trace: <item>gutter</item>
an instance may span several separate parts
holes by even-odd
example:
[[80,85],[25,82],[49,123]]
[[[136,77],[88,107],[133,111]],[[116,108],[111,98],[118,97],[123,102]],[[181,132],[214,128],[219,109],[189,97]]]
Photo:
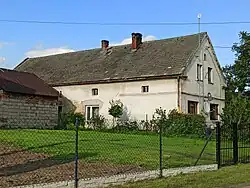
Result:
[[154,76],[150,76],[136,77],[128,78],[106,79],[102,80],[88,81],[79,82],[63,83],[58,83],[52,84],[54,83],[49,83],[49,86],[54,87],[66,86],[81,85],[98,84],[118,83],[123,82],[130,82],[141,81],[150,80],[167,79],[177,79],[178,77],[183,78],[185,78],[185,76],[181,76],[178,74],[176,75],[166,75]]

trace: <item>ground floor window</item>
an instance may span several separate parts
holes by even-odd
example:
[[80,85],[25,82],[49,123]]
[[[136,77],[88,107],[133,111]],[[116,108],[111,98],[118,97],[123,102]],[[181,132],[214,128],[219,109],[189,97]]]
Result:
[[197,114],[198,112],[198,108],[197,110],[198,106],[198,102],[194,101],[188,101],[188,113],[191,114]]
[[86,106],[85,109],[85,116],[86,120],[90,120],[94,118],[99,116],[99,106]]
[[218,104],[210,104],[210,120],[218,120],[218,113],[219,115],[218,110]]

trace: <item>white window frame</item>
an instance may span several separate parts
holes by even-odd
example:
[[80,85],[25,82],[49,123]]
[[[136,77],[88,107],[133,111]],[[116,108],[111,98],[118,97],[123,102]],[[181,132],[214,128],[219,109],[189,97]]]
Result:
[[[95,108],[95,107],[99,109],[98,111],[98,115],[100,111],[100,107],[97,105],[86,105],[85,108],[85,117],[86,121],[88,121],[92,119],[93,117],[93,108]],[[90,107],[90,117],[89,115],[90,119],[88,119],[88,109],[87,111],[88,107]]]
[[[212,67],[208,67],[208,74],[207,79],[208,77],[208,82],[209,84],[213,84],[213,68]],[[209,79],[209,68],[211,70],[210,73],[211,73],[210,76],[210,82]]]
[[[197,64],[196,69],[196,75],[197,79],[196,77],[197,81],[203,81],[203,66],[201,64]],[[199,67],[200,74],[199,76],[198,68]]]

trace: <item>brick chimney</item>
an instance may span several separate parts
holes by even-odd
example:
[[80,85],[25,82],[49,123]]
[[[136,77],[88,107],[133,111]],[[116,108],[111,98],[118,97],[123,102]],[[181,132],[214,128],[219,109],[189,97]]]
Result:
[[101,44],[102,49],[107,49],[109,46],[109,41],[107,40],[103,40],[102,39]]
[[132,33],[132,49],[138,49],[140,45],[141,43],[142,45],[142,34],[140,33]]

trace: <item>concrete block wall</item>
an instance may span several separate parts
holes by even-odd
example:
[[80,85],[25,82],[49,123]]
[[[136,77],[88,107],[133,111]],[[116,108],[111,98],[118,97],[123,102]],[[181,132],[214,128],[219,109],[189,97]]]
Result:
[[52,129],[57,125],[58,121],[58,97],[48,97],[40,96],[26,95],[10,93],[2,92],[0,94],[0,128],[33,128]]

